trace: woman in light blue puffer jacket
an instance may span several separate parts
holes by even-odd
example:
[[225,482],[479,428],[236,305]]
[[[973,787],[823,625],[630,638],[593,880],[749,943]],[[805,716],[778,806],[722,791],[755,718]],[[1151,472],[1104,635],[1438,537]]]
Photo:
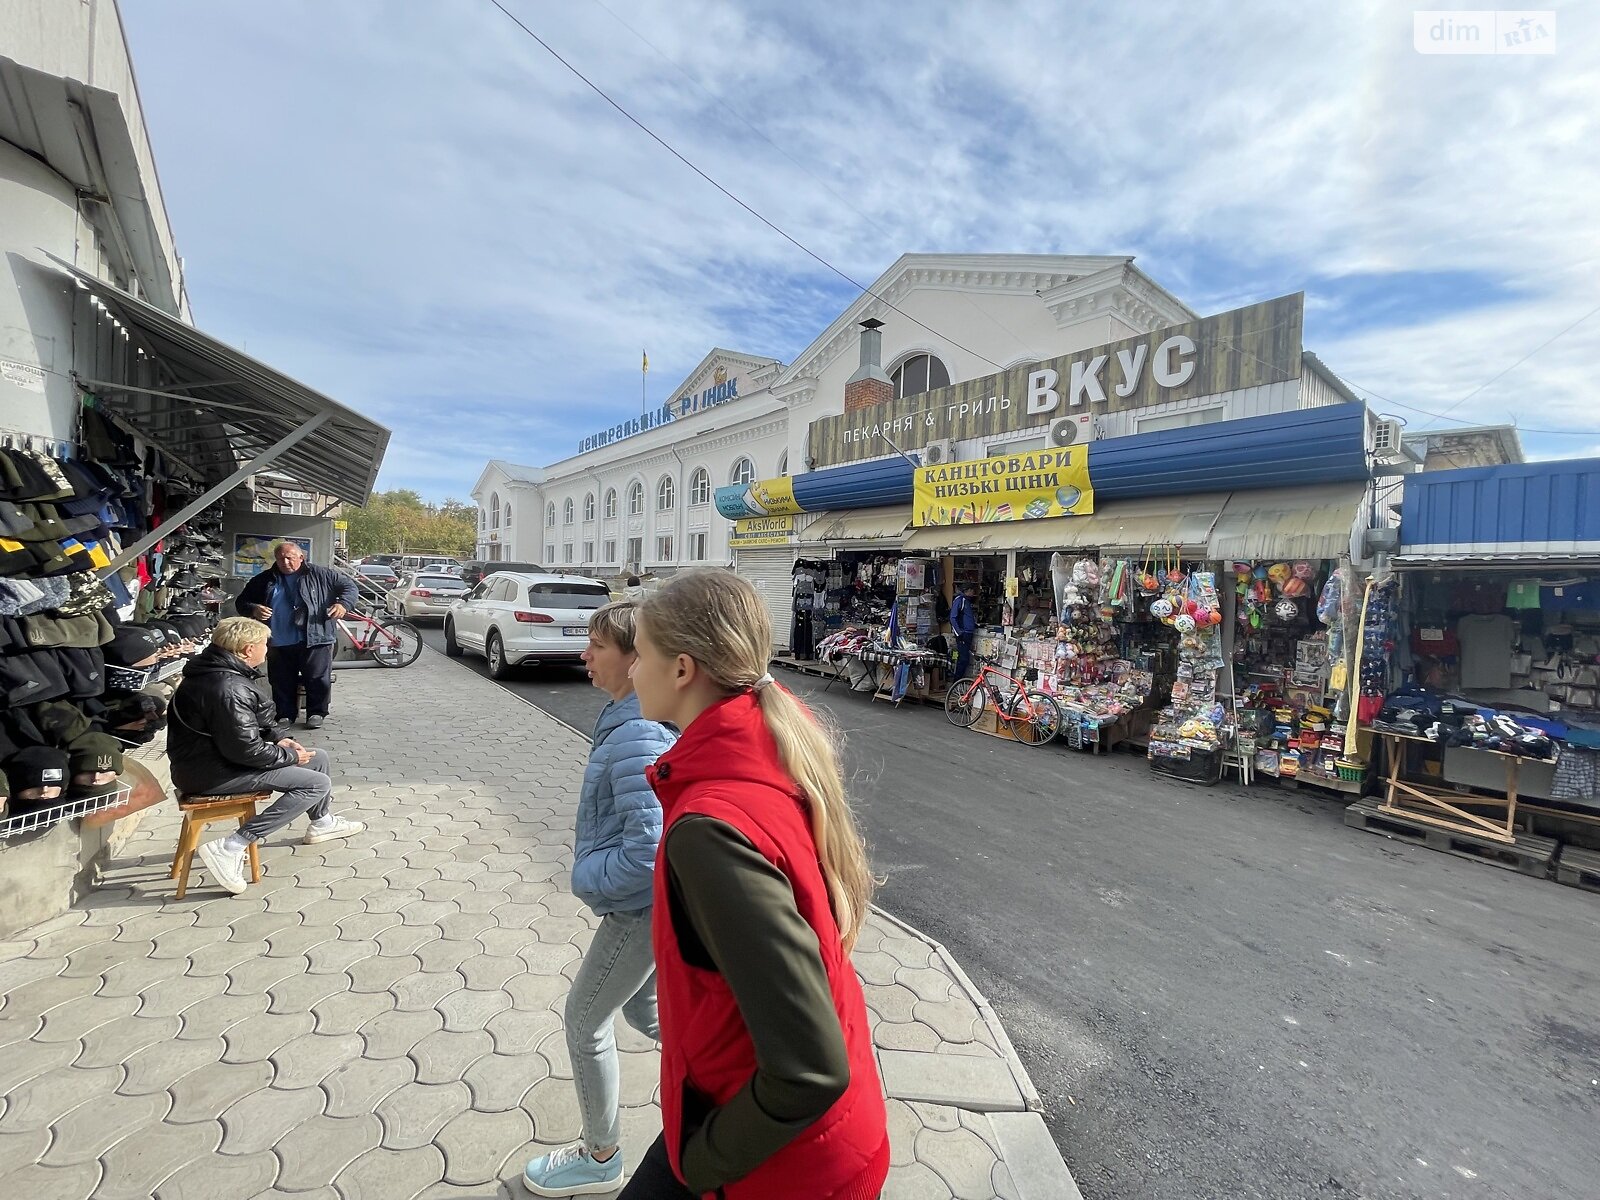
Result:
[[602,918],[565,1002],[565,1031],[583,1122],[583,1141],[529,1161],[523,1176],[528,1190],[543,1197],[610,1193],[622,1185],[623,1158],[619,1148],[618,1071],[614,1024],[618,1011],[633,1028],[653,1039],[659,1039],[651,932],[652,881],[663,813],[644,772],[678,737],[672,727],[642,719],[629,675],[634,659],[635,603],[626,601],[606,605],[592,613],[584,660],[593,684],[612,697],[597,721],[578,808],[571,890]]

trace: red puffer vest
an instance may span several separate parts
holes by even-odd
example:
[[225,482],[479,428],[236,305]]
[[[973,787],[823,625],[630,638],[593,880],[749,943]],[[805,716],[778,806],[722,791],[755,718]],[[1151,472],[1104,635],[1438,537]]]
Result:
[[[745,1178],[722,1188],[724,1200],[876,1200],[884,1183],[890,1158],[883,1093],[873,1052],[866,1007],[857,976],[844,951],[817,856],[804,798],[784,769],[753,694],[746,691],[712,707],[695,719],[676,744],[647,773],[663,806],[665,830],[687,813],[704,814],[733,825],[790,880],[799,912],[816,933],[847,1050],[852,1078],[844,1094],[819,1120]],[[680,951],[670,918],[669,873],[661,855],[655,869],[653,938],[662,1044],[661,1102],[665,1143],[673,1170],[682,1179],[681,1155],[685,1109],[699,1112],[728,1103],[758,1069],[754,1047],[730,988],[719,973],[690,966]]]

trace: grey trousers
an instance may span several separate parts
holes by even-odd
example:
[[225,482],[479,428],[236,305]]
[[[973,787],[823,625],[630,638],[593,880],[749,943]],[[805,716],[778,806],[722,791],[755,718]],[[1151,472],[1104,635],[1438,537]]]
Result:
[[285,827],[302,814],[307,814],[315,821],[330,815],[332,786],[329,757],[324,750],[313,750],[310,763],[304,766],[294,765],[262,771],[241,773],[207,788],[206,793],[216,795],[268,790],[281,793],[271,805],[241,826],[239,836],[250,842],[256,842]]

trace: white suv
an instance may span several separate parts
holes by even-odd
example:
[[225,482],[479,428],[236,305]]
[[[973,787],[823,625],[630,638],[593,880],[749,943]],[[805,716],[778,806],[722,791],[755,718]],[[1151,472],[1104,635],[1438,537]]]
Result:
[[535,573],[504,572],[488,575],[450,609],[444,621],[445,653],[457,658],[469,650],[484,654],[492,678],[503,679],[517,666],[531,662],[577,662],[587,646],[589,613],[611,601],[606,583],[581,577]]

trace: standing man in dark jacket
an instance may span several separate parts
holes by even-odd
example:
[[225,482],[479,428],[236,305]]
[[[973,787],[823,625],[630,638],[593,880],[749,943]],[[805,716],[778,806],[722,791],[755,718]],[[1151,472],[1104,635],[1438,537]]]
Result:
[[198,852],[213,880],[234,895],[246,890],[245,861],[249,845],[282,828],[304,812],[313,818],[304,839],[308,845],[362,833],[364,824],[332,815],[330,761],[324,750],[309,750],[279,733],[268,701],[255,686],[267,656],[268,626],[246,617],[232,617],[219,622],[208,648],[185,665],[182,682],[169,707],[168,753],[174,786],[189,795],[234,794],[267,790],[282,793],[270,807],[244,823],[236,832],[201,845]]
[[358,596],[355,580],[330,568],[309,564],[300,546],[286,541],[274,548],[275,567],[252,578],[237,598],[236,612],[268,624],[271,631],[267,668],[278,720],[292,724],[298,714],[298,694],[303,679],[306,695],[307,729],[320,728],[329,712],[337,621],[356,605]]
[[950,609],[950,620],[957,646],[956,679],[966,678],[971,667],[974,638],[977,626],[976,614],[974,606],[975,588],[968,584],[956,596]]

